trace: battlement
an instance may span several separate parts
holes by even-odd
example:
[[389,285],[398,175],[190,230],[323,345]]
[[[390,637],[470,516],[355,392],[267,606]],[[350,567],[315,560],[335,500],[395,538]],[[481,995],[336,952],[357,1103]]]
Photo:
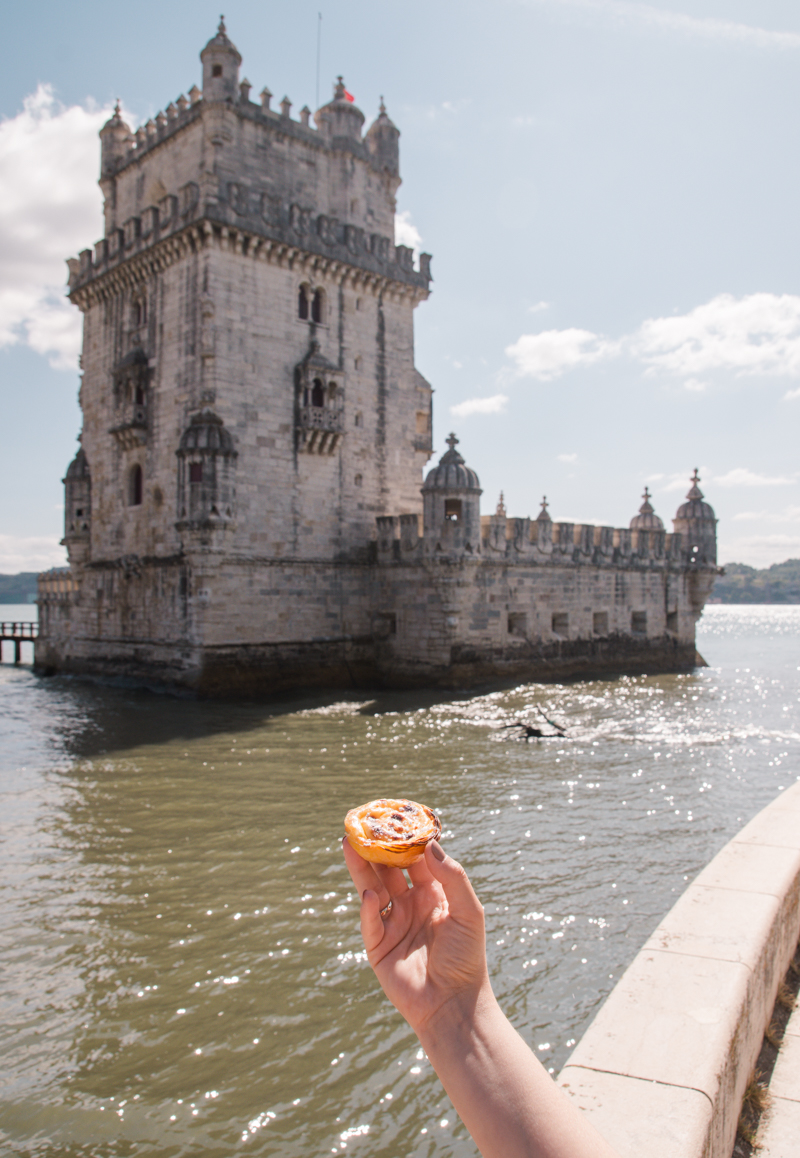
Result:
[[[479,548],[467,551],[473,557],[507,563],[531,563],[543,565],[586,565],[606,567],[662,568],[691,566],[693,559],[680,534],[654,530],[633,530],[600,525],[542,521],[493,515],[481,516],[481,536]],[[442,535],[426,537],[418,515],[383,516],[377,519],[377,556],[380,563],[396,561],[407,563],[454,554],[450,545]],[[455,553],[464,554],[460,545]]]

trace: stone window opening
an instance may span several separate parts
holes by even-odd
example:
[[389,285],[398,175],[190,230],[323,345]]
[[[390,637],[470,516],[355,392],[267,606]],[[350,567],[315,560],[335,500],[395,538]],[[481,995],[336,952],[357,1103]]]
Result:
[[677,633],[679,629],[678,620],[678,613],[676,609],[675,611],[668,612],[666,618],[666,630],[673,633]]
[[305,285],[300,285],[298,292],[298,317],[302,320],[308,320],[309,316],[309,307],[308,290]]
[[147,303],[146,298],[142,297],[132,301],[132,323],[134,327],[138,327],[147,323]]
[[607,636],[609,628],[608,612],[593,612],[593,634],[601,636]]
[[135,404],[139,406],[144,405],[146,400],[145,391],[144,387],[141,383],[137,383],[135,387],[134,398],[135,396]]
[[203,466],[202,462],[193,462],[189,464],[189,480],[190,484],[198,484],[203,482]]
[[314,293],[311,305],[311,320],[315,323],[320,324],[323,322],[324,300],[324,295],[322,289],[317,289]]
[[361,300],[358,296],[355,301],[355,307],[356,311],[360,311],[361,309]]
[[360,355],[354,359],[354,367],[357,371],[361,369],[362,363],[362,359]]
[[130,469],[129,480],[129,506],[141,506],[143,499],[143,473],[140,464],[136,464]]
[[507,628],[510,635],[523,637],[527,635],[527,613],[521,612],[511,612],[508,616]]
[[462,501],[458,499],[445,499],[445,520],[453,522],[460,522],[462,518]]
[[552,613],[552,633],[566,637],[569,635],[569,618],[568,613]]
[[354,425],[357,427],[363,427],[363,415],[361,411],[357,411],[354,417]]
[[362,487],[363,483],[363,477],[360,473],[355,475],[354,482],[355,487]]
[[212,67],[212,77],[215,78],[222,77],[223,72],[222,65],[218,64],[214,64]]
[[325,391],[321,379],[314,378],[311,391],[311,407],[323,408],[325,404]]
[[631,616],[631,630],[634,635],[646,635],[647,631],[647,615],[646,611],[632,611]]

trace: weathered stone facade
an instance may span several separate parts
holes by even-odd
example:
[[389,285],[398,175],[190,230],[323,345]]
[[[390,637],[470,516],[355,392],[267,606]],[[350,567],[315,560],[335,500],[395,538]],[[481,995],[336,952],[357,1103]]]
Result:
[[66,474],[65,538],[71,571],[40,578],[39,668],[131,677],[220,693],[337,683],[468,683],[487,678],[632,668],[680,668],[694,662],[694,625],[713,582],[716,561],[714,511],[680,514],[672,537],[656,526],[623,531],[494,516],[480,519],[478,481],[452,446],[420,491],[420,473],[431,452],[431,387],[413,366],[413,310],[429,293],[431,257],[394,244],[395,193],[400,182],[398,132],[384,110],[362,136],[363,117],[339,80],[332,102],[293,121],[288,100],[275,112],[267,88],[256,105],[239,73],[241,59],[222,26],[201,54],[204,81],[133,135],[117,111],[101,132],[105,237],[70,263],[70,297],[84,313],[81,450]]

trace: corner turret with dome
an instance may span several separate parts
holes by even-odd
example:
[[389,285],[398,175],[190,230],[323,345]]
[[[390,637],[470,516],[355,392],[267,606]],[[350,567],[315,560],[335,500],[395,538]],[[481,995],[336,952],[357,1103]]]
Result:
[[690,560],[693,566],[715,566],[717,561],[716,527],[717,521],[713,508],[704,500],[704,496],[698,485],[700,480],[698,469],[695,468],[685,502],[678,508],[673,523],[675,532],[680,533],[690,556]]
[[478,555],[481,549],[480,520],[480,496],[482,492],[477,473],[466,465],[464,458],[455,448],[460,442],[452,432],[446,441],[448,448],[437,466],[428,472],[422,488],[424,538],[438,544],[442,550],[462,550]]
[[657,531],[664,531],[664,526],[663,521],[655,514],[654,509],[650,501],[651,495],[646,485],[643,496],[643,502],[639,509],[639,513],[630,520],[630,530]]
[[223,16],[221,16],[216,36],[210,39],[201,52],[200,57],[203,66],[202,87],[203,100],[208,102],[219,101],[233,102],[239,99],[239,69],[242,62],[242,57],[235,46],[228,37]]

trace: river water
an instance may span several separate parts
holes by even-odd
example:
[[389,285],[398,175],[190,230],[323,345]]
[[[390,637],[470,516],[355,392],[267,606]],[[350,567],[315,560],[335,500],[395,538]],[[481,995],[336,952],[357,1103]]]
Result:
[[[749,818],[800,774],[800,607],[709,607],[698,628],[698,645],[710,665],[691,674],[547,685],[447,698],[415,694],[314,696],[267,705],[202,703],[58,678],[41,681],[27,668],[2,665],[0,957],[0,1150],[40,1158],[267,1155],[291,1158],[329,1154],[471,1158],[477,1153],[406,1026],[383,998],[361,954],[355,901],[338,846],[346,808],[380,795],[408,796],[434,806],[443,819],[445,847],[466,866],[486,907],[491,971],[501,1005],[547,1067],[556,1072],[627,964],[693,875]],[[566,738],[527,742],[501,726],[519,717],[537,724],[540,709],[569,728]]]

